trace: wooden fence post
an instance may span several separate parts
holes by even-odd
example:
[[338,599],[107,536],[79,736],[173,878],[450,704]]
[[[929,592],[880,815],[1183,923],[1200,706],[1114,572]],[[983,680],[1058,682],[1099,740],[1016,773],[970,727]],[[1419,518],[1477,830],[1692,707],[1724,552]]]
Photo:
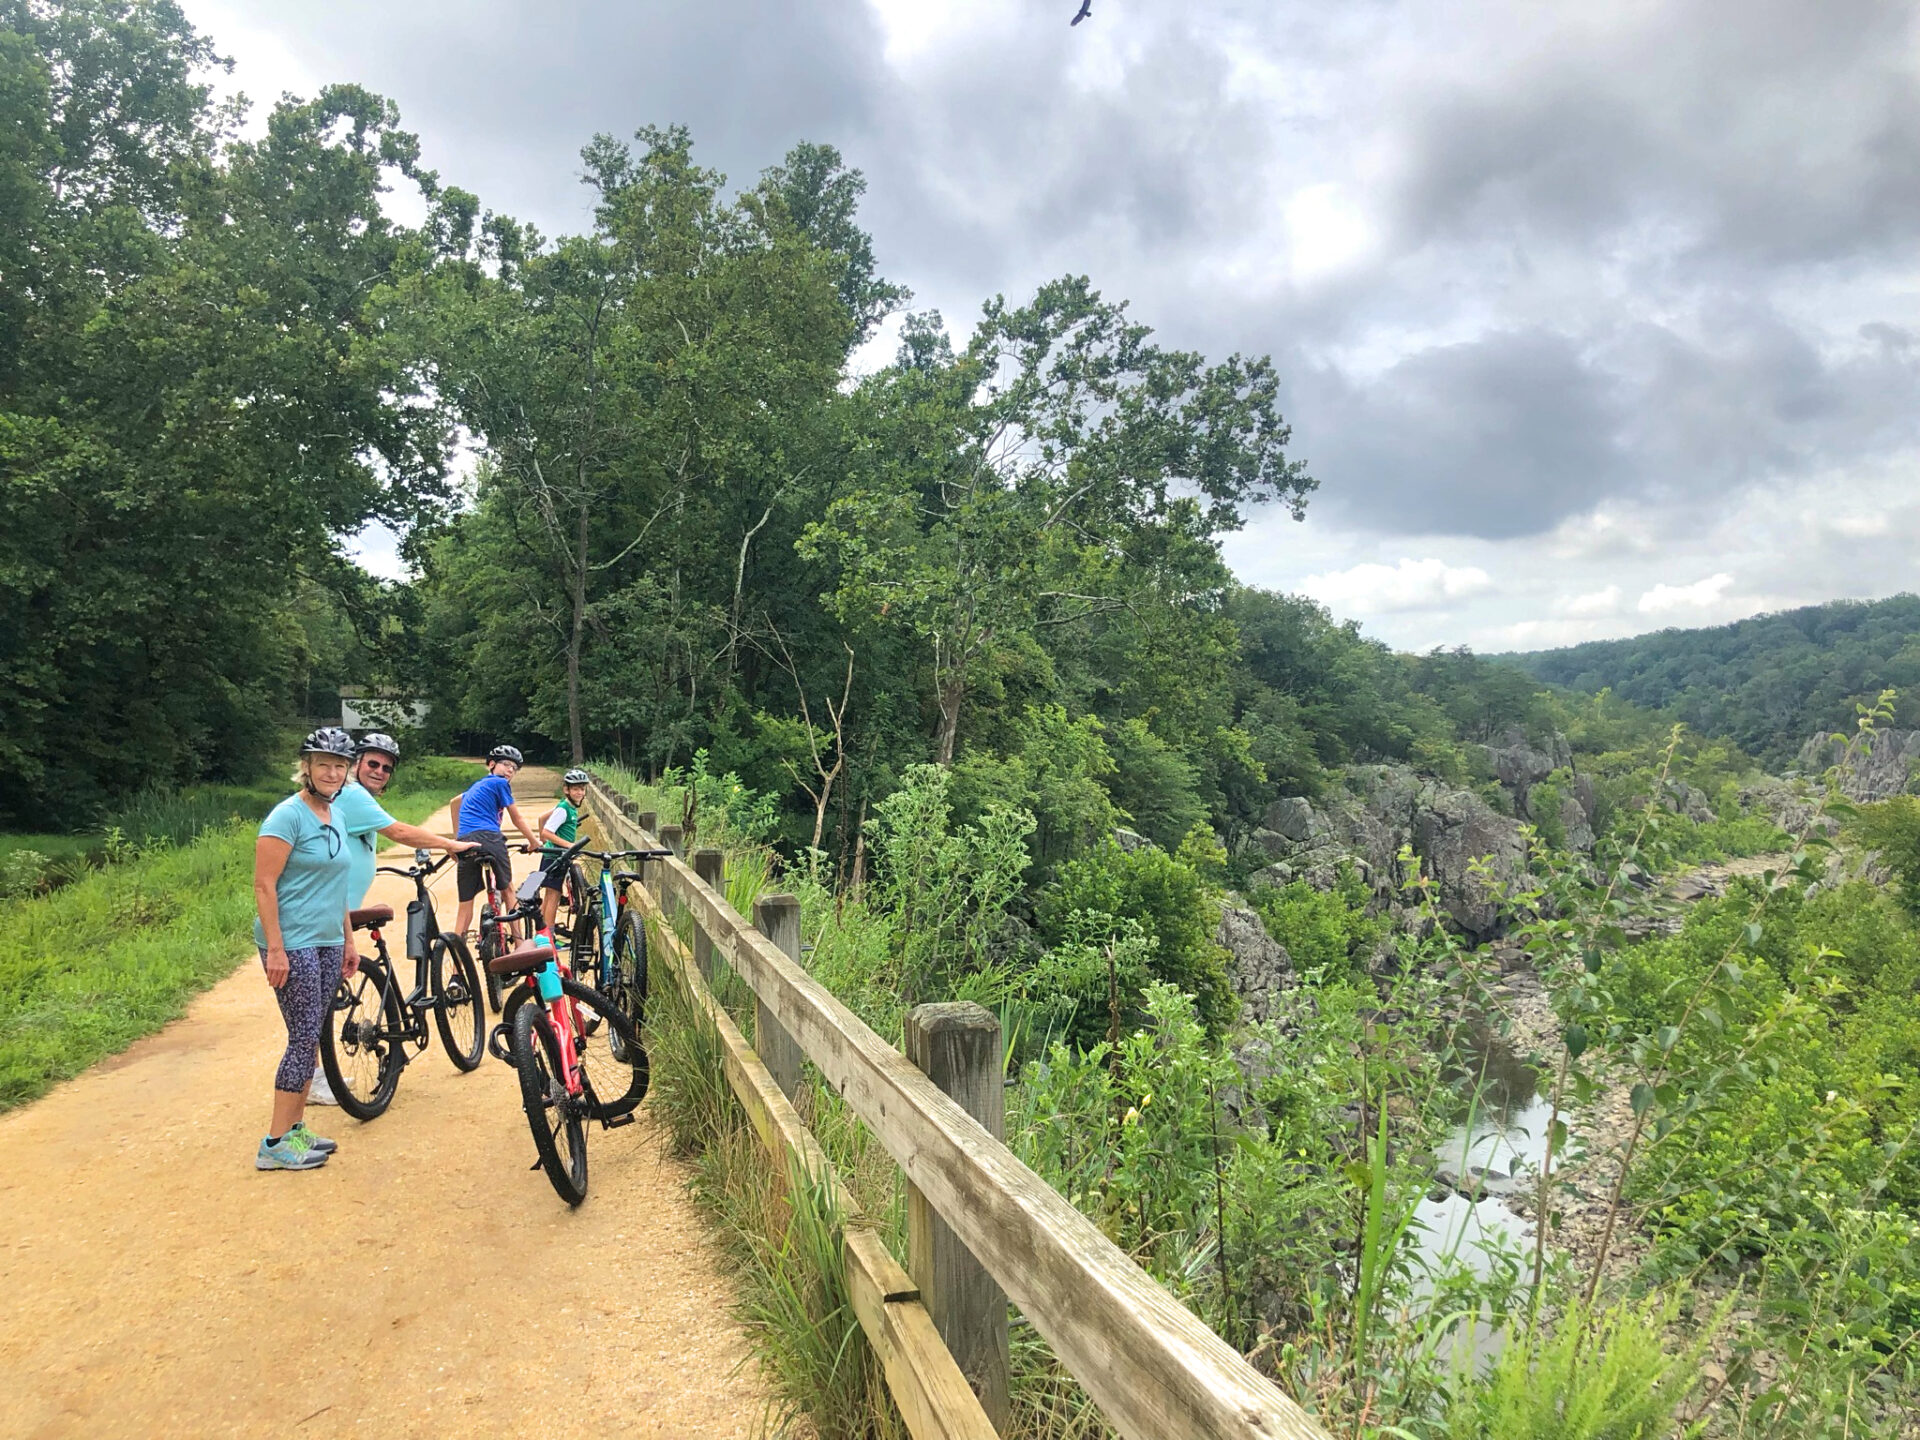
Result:
[[[664,913],[669,921],[676,919],[681,909],[676,893],[673,872],[664,864],[659,871],[660,880],[657,892]],[[685,851],[683,826],[675,824],[665,824],[660,827],[658,834],[661,844],[678,856],[683,856]]]
[[[640,840],[641,845],[649,844],[655,839],[658,825],[658,813],[653,811],[636,811],[633,817],[635,822],[643,833]],[[640,861],[635,867],[640,875],[642,885],[657,896],[658,890],[658,871],[654,866],[654,862]]]
[[[908,1183],[909,1269],[938,1331],[997,1430],[1004,1430],[1009,1417],[1009,1309],[1004,1292],[914,1185]],[[905,1019],[903,1048],[907,1058],[997,1140],[1004,1140],[1005,1102],[1001,1029],[996,1016],[975,1002],[918,1005]]]
[[[692,854],[692,865],[699,879],[717,894],[724,896],[724,856],[720,849],[711,846],[697,848]],[[711,984],[715,973],[714,948],[711,939],[696,919],[693,938],[692,957],[702,976]]]
[[[780,1088],[790,1100],[797,1093],[802,1075],[804,1052],[763,1001],[756,996],[755,1049]],[[760,897],[754,904],[754,926],[797,964],[800,955],[801,931],[800,901],[793,894],[771,894]]]

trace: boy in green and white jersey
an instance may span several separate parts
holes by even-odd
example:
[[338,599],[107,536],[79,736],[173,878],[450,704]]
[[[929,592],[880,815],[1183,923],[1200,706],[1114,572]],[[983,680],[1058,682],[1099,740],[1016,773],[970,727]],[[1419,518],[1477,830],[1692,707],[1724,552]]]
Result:
[[563,851],[578,839],[578,830],[589,777],[584,770],[571,769],[563,776],[563,793],[555,805],[539,822],[539,835],[547,843],[543,850],[542,911],[542,929],[550,934],[566,880],[566,868],[553,863]]

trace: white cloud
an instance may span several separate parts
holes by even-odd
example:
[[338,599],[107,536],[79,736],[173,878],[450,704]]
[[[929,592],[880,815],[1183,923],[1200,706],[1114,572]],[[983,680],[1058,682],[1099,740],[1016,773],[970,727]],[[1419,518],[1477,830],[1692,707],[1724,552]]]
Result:
[[1722,572],[1688,585],[1678,586],[1658,583],[1640,596],[1636,607],[1641,614],[1657,614],[1686,609],[1703,609],[1718,605],[1733,582],[1732,575]]
[[1870,539],[1888,535],[1893,527],[1890,517],[1883,512],[1823,516],[1808,515],[1809,524],[1819,526],[1844,539]]
[[1374,228],[1338,185],[1328,183],[1308,186],[1296,191],[1285,204],[1284,215],[1290,241],[1291,270],[1295,283],[1306,283],[1340,272],[1369,257],[1379,239]]
[[1619,610],[1622,596],[1618,584],[1610,584],[1600,590],[1577,595],[1567,599],[1555,602],[1554,608],[1560,614],[1571,617],[1604,617],[1616,614]]
[[1489,592],[1494,586],[1487,572],[1476,566],[1452,567],[1435,557],[1419,559],[1403,558],[1395,566],[1365,562],[1345,570],[1306,576],[1299,588],[1339,613],[1379,614],[1423,609]]
[[1617,620],[1578,618],[1522,621],[1475,631],[1469,638],[1475,649],[1491,652],[1547,649],[1576,644],[1590,640],[1614,638],[1633,629]]

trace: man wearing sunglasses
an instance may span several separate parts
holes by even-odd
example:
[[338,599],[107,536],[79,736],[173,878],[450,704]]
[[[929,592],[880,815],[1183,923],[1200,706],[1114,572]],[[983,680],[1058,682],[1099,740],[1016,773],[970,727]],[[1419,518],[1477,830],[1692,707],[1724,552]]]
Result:
[[[394,819],[380,804],[378,799],[392,780],[400,755],[398,743],[388,734],[370,731],[356,744],[354,770],[333,802],[334,821],[346,834],[350,863],[348,891],[348,908],[360,908],[377,872],[375,854],[380,836],[407,847],[443,850],[457,854],[475,848],[474,842],[452,839]],[[309,1103],[338,1104],[317,1066],[314,1085],[309,1094]]]

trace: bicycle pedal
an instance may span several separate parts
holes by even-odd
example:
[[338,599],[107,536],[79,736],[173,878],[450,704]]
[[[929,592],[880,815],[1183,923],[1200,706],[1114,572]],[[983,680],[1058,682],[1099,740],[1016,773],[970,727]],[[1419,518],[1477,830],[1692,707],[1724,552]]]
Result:
[[425,989],[419,989],[408,995],[403,1003],[408,1007],[418,1010],[431,1010],[441,1007],[441,998],[436,995],[430,995]]
[[635,1118],[632,1112],[606,1119],[602,1122],[604,1129],[613,1129],[632,1124]]

